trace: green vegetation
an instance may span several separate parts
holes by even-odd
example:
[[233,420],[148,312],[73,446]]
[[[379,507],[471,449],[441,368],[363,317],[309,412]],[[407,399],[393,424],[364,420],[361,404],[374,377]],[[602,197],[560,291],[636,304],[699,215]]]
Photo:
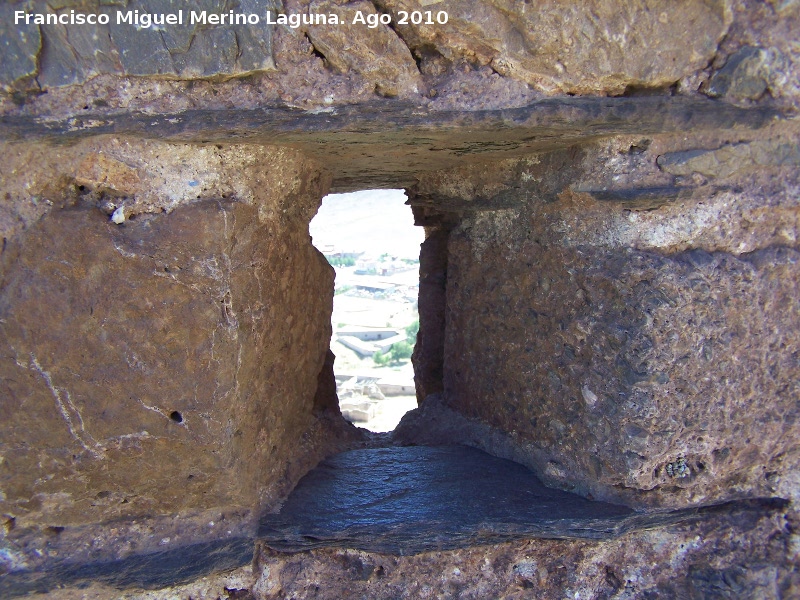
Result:
[[355,266],[356,262],[355,258],[350,257],[330,256],[326,256],[326,258],[331,265],[335,267],[351,267]]
[[378,352],[373,355],[373,359],[376,364],[380,366],[384,366],[390,364],[400,364],[410,358],[413,352],[413,346],[406,341],[401,341],[392,345],[387,354],[385,354]]
[[349,286],[347,285],[339,288],[335,290],[335,295],[338,295],[343,294],[353,289],[353,286]]
[[411,358],[413,351],[413,347],[406,341],[402,341],[393,345],[390,350],[390,356],[393,362],[398,363]]
[[407,334],[407,341],[412,347],[416,345],[417,336],[419,331],[419,321],[417,318],[412,324],[405,328],[406,336]]

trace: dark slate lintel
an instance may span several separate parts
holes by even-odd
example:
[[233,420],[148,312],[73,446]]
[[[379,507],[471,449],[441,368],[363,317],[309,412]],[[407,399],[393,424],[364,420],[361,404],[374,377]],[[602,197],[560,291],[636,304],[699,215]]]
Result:
[[[396,143],[398,134],[409,133],[408,143],[434,146],[442,140],[441,134],[449,134],[445,139],[465,141],[437,149],[446,153],[487,155],[520,150],[526,147],[559,148],[579,140],[626,133],[647,134],[694,129],[760,128],[783,115],[777,110],[761,107],[745,109],[714,100],[665,97],[619,98],[584,97],[541,100],[523,108],[474,111],[434,111],[400,101],[385,101],[308,111],[282,106],[272,106],[254,109],[191,110],[173,114],[113,113],[88,113],[60,118],[5,115],[0,118],[0,140],[45,139],[57,141],[108,134],[127,134],[173,141],[200,142],[250,142],[323,144],[345,136],[365,136],[371,143]],[[419,132],[432,133],[420,141]],[[491,133],[491,139],[481,139],[483,133]]]
[[623,506],[589,500],[564,491],[547,488],[526,467],[465,446],[366,449],[342,453],[323,462],[300,481],[278,514],[263,515],[257,537],[238,537],[203,542],[111,560],[48,559],[35,569],[0,574],[0,598],[11,598],[69,587],[82,587],[94,582],[120,589],[158,589],[183,584],[211,574],[244,566],[251,562],[257,544],[279,552],[294,553],[327,547],[355,549],[399,556],[537,538],[607,540],[635,531],[715,519],[728,523],[757,518],[786,509],[788,502],[781,499],[739,500],[713,506],[668,511],[639,513]]
[[280,106],[245,109],[193,110],[171,114],[115,113],[83,113],[69,117],[0,115],[0,140],[44,140],[54,143],[70,143],[80,139],[100,135],[128,135],[171,142],[202,143],[259,143],[293,147],[316,159],[335,174],[333,191],[349,191],[371,187],[409,187],[421,171],[453,168],[469,160],[498,160],[563,149],[604,137],[627,134],[646,135],[678,131],[744,128],[758,129],[784,116],[776,110],[762,107],[744,109],[711,99],[662,97],[600,98],[548,98],[521,108],[473,111],[439,111],[398,100],[386,100],[309,110]]

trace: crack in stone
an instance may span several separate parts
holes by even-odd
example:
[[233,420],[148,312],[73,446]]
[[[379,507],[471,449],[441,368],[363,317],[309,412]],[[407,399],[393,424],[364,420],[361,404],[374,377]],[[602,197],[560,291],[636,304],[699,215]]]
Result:
[[[38,372],[55,398],[59,412],[67,425],[71,435],[79,442],[84,449],[98,459],[104,458],[105,448],[100,444],[87,432],[80,412],[72,401],[69,391],[55,387],[52,381],[51,374],[42,367],[34,353],[30,353],[30,358],[33,369]],[[78,431],[73,420],[73,415],[78,427]]]
[[126,258],[139,258],[137,257],[139,256],[134,253],[129,252],[120,247],[116,242],[112,242],[115,249],[119,254]]
[[[402,44],[408,49],[409,53],[413,60],[415,65],[416,71],[422,76],[416,56],[412,48],[396,27],[393,18],[391,22],[386,25],[395,35]],[[378,1],[374,0],[369,0],[370,4],[372,4],[378,14],[384,12]]]

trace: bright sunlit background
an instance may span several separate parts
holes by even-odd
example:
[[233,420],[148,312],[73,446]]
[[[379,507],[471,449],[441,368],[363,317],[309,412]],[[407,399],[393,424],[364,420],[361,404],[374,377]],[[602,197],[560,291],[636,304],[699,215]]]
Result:
[[424,229],[414,226],[411,208],[405,205],[406,197],[402,190],[374,190],[326,196],[310,227],[313,243],[336,269],[331,348],[336,357],[335,370],[342,414],[357,426],[380,432],[393,430],[405,412],[417,407],[410,358],[419,324],[417,307],[420,245],[424,240]]

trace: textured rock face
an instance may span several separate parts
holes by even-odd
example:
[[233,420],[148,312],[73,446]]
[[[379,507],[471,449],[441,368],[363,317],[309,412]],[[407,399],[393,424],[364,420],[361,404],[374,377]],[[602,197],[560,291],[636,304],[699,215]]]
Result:
[[319,164],[294,151],[283,148],[230,145],[201,146],[188,144],[175,144],[109,136],[85,139],[68,147],[27,142],[2,144],[4,167],[1,175],[4,194],[0,198],[0,232],[8,240],[52,210],[74,204],[79,198],[84,204],[96,206],[110,216],[120,208],[119,218],[129,219],[138,215],[169,213],[180,206],[201,200],[236,201],[254,207],[256,217],[262,224],[274,220],[284,223],[295,220],[299,223],[310,220],[330,182],[329,175],[320,169]]
[[711,68],[688,78],[681,83],[689,88],[696,86],[707,94],[725,99],[732,102],[742,103],[769,98],[792,102],[796,107],[800,92],[800,64],[794,35],[789,31],[796,31],[800,20],[800,11],[793,3],[744,1],[733,3],[734,19],[711,64]]
[[[310,243],[307,226],[328,181],[311,163],[285,151],[250,151],[244,165],[224,153],[192,164],[184,147],[129,143],[74,148],[63,163],[56,149],[44,169],[9,169],[5,181],[7,212],[0,295],[3,396],[1,510],[8,528],[4,549],[21,565],[35,567],[38,531],[126,518],[186,514],[182,535],[164,534],[167,546],[207,536],[211,515],[193,535],[190,514],[211,510],[228,510],[227,536],[247,529],[250,510],[266,507],[290,490],[293,483],[329,449],[331,432],[319,418],[329,406],[313,406],[330,334],[333,271]],[[11,212],[23,204],[12,195],[27,184],[42,185],[41,215],[35,223],[26,222],[27,211]],[[112,557],[150,544],[120,526],[115,531],[126,540],[95,549]],[[159,182],[218,198],[193,200],[159,187]],[[280,186],[262,187],[261,178],[266,167],[280,176]],[[154,522],[144,537],[157,536],[162,524]],[[235,175],[239,177],[230,194],[220,192]],[[169,175],[155,180],[152,167]]]
[[[255,220],[232,205],[213,207],[198,205],[181,209],[169,217],[143,217],[120,228],[95,209],[66,209],[47,218],[26,233],[23,248],[8,247],[2,298],[5,396],[13,400],[3,426],[4,464],[11,476],[3,487],[7,511],[22,524],[43,519],[65,524],[128,513],[203,505],[203,496],[234,505],[246,500],[233,485],[234,479],[211,477],[221,466],[237,464],[233,435],[240,422],[233,409],[239,372],[238,354],[249,346],[240,343],[237,303],[241,306],[241,291],[232,285],[233,265],[252,259],[259,248],[252,247],[239,256],[232,253],[234,223]],[[24,473],[34,474],[45,457],[49,477],[24,481]],[[223,229],[229,219],[229,234],[220,240],[215,232]],[[158,471],[144,465],[160,462]],[[215,361],[217,369],[208,370],[208,361]]]
[[[326,25],[309,25],[308,36],[316,51],[323,55],[328,65],[341,72],[355,71],[368,80],[375,82],[375,90],[379,95],[391,97],[419,93],[422,83],[420,74],[409,49],[387,25],[380,25],[356,36],[353,27],[333,27]],[[324,1],[314,1],[309,6],[309,11],[313,14],[337,15],[338,19],[351,26],[359,12],[366,19],[377,16],[377,12],[372,2],[362,1],[342,5],[338,2]]]
[[[180,112],[196,106],[253,108],[276,104],[315,110],[369,101],[381,96],[399,96],[439,110],[519,107],[545,95],[573,94],[614,95],[671,90],[685,96],[708,95],[748,106],[755,100],[797,108],[800,95],[800,63],[794,41],[800,18],[797,3],[740,0],[712,2],[692,1],[677,7],[649,4],[621,8],[613,2],[598,1],[572,6],[549,2],[535,6],[491,0],[466,3],[447,0],[433,4],[402,0],[350,3],[335,1],[288,0],[280,3],[135,1],[99,5],[75,0],[45,7],[44,2],[2,4],[0,86],[12,93],[0,95],[0,114],[36,114],[85,116],[87,109],[108,115],[121,111]],[[249,12],[262,16],[259,25],[243,26],[182,25],[138,30],[133,26],[15,26],[12,12],[21,8],[66,14],[76,8],[87,12],[205,10],[212,13]],[[335,27],[267,25],[264,18],[268,8],[291,15],[316,14],[317,9],[349,18],[356,9],[372,15],[376,10],[393,16],[392,26],[369,27],[348,21]],[[399,25],[400,10],[447,11],[447,24]]]
[[[502,266],[486,260],[487,253],[499,253],[501,248],[490,243],[478,249],[456,233],[450,250],[464,262],[451,259],[445,389],[457,408],[534,443],[534,459],[550,480],[576,484],[573,473],[596,494],[627,495],[640,490],[637,501],[660,503],[698,502],[752,493],[768,495],[777,491],[776,483],[797,470],[794,374],[796,368],[793,326],[799,316],[795,305],[798,255],[794,250],[772,248],[743,257],[694,251],[666,257],[643,252],[616,252],[561,248],[530,242],[503,260]],[[466,304],[483,315],[479,323],[454,307]],[[536,217],[527,215],[520,220],[528,226]],[[481,236],[483,223],[471,232]]]
[[[379,2],[377,6],[394,14],[399,32],[411,48],[428,59],[425,70],[437,72],[437,58],[452,61],[465,59],[550,92],[574,92],[623,91],[626,85],[665,86],[707,65],[732,19],[728,2],[692,2],[678,9],[655,4],[621,11],[615,3],[600,1],[566,10],[557,1],[532,7],[492,0],[470,3],[446,2],[427,7],[435,14],[442,10],[449,14],[447,25],[402,25],[399,10],[420,10],[418,2],[397,1]],[[187,79],[236,76],[255,72],[276,70],[272,46],[275,25],[267,25],[266,10],[271,10],[274,18],[283,8],[282,3],[222,2],[212,4],[133,0],[122,5],[70,2],[49,6],[42,1],[29,4],[39,14],[68,14],[71,9],[110,16],[109,25],[14,25],[14,11],[29,7],[23,3],[3,5],[3,37],[9,39],[3,50],[8,60],[0,73],[2,84],[56,87],[82,83],[100,74],[171,77]],[[345,19],[347,27],[307,27],[310,41],[333,67],[345,72],[351,69],[376,82],[378,94],[418,93],[420,74],[405,43],[385,25],[370,30],[352,25],[356,10],[370,16],[377,13],[374,3],[315,2],[286,4],[287,13],[336,14]],[[254,13],[261,17],[259,25],[225,26],[189,23],[189,9],[219,13]],[[149,14],[175,13],[185,6],[187,24],[139,28],[118,21],[116,12]],[[664,56],[654,69],[651,53],[656,47]]]
[[418,189],[422,197],[461,198],[460,209],[518,205],[465,217],[449,237],[444,385],[447,406],[509,434],[527,449],[517,455],[553,483],[644,505],[679,505],[752,495],[797,496],[796,402],[797,294],[796,208],[798,187],[792,150],[784,150],[779,136],[701,151],[681,150],[685,146],[709,144],[712,140],[682,138],[625,139],[522,161],[423,178]]
[[[435,21],[429,25],[398,25],[398,31],[413,48],[424,48],[429,55],[428,69],[435,71],[437,61],[461,59],[488,66],[502,75],[521,80],[545,92],[591,93],[606,92],[621,94],[627,86],[658,87],[668,86],[685,76],[704,67],[712,57],[731,20],[729,2],[689,2],[678,7],[656,2],[624,6],[611,1],[599,1],[569,6],[557,1],[531,4],[499,0],[481,2],[443,2],[425,6],[435,14],[442,10],[449,12],[449,22],[443,26]],[[399,11],[419,10],[419,3],[408,0],[383,0],[379,3],[399,17]],[[656,48],[661,57],[654,65],[653,54]]]
[[415,382],[418,400],[423,400],[428,396],[442,391],[444,351],[447,268],[447,246],[448,236],[446,231],[432,231],[420,248],[420,290],[418,307],[420,323],[420,329],[412,358],[415,372]]
[[[125,590],[125,598],[144,600],[180,598],[250,598],[268,600],[290,597],[336,599],[350,596],[379,599],[441,597],[476,599],[500,597],[521,599],[578,597],[595,598],[715,597],[730,598],[784,598],[797,596],[799,587],[795,517],[744,508],[712,515],[705,522],[676,525],[663,529],[632,533],[611,541],[532,540],[404,556],[389,555],[346,549],[322,549],[294,554],[282,554],[263,546],[258,547],[253,565],[164,590]],[[96,583],[81,589],[61,589],[40,597],[62,600],[120,599],[121,591]]]
[[[575,542],[543,540],[399,557],[347,550],[321,550],[295,555],[282,555],[263,550],[256,560],[257,583],[251,588],[256,599],[291,598],[339,598],[351,595],[377,599],[429,597],[484,598],[579,598],[730,597],[775,598],[796,596],[800,584],[796,571],[796,558],[787,558],[786,547],[791,538],[783,518],[737,512],[721,515],[700,526],[677,526],[664,530],[635,533],[611,542]],[[760,541],[756,544],[741,543],[742,539]]]
[[[0,32],[4,41],[0,81],[5,86],[49,88],[80,84],[101,74],[169,77],[187,79],[239,76],[254,72],[276,70],[271,48],[273,28],[262,18],[259,24],[225,26],[191,22],[187,8],[225,14],[232,10],[245,13],[275,11],[277,6],[271,2],[239,1],[189,4],[172,0],[132,0],[122,3],[95,2],[13,2],[2,5]],[[20,10],[33,14],[69,17],[71,9],[86,14],[108,16],[108,24],[90,24],[76,25],[17,23],[14,14]],[[187,9],[184,25],[170,24],[150,25],[141,15],[177,14],[180,9]],[[119,22],[117,11],[122,12],[126,21]]]

